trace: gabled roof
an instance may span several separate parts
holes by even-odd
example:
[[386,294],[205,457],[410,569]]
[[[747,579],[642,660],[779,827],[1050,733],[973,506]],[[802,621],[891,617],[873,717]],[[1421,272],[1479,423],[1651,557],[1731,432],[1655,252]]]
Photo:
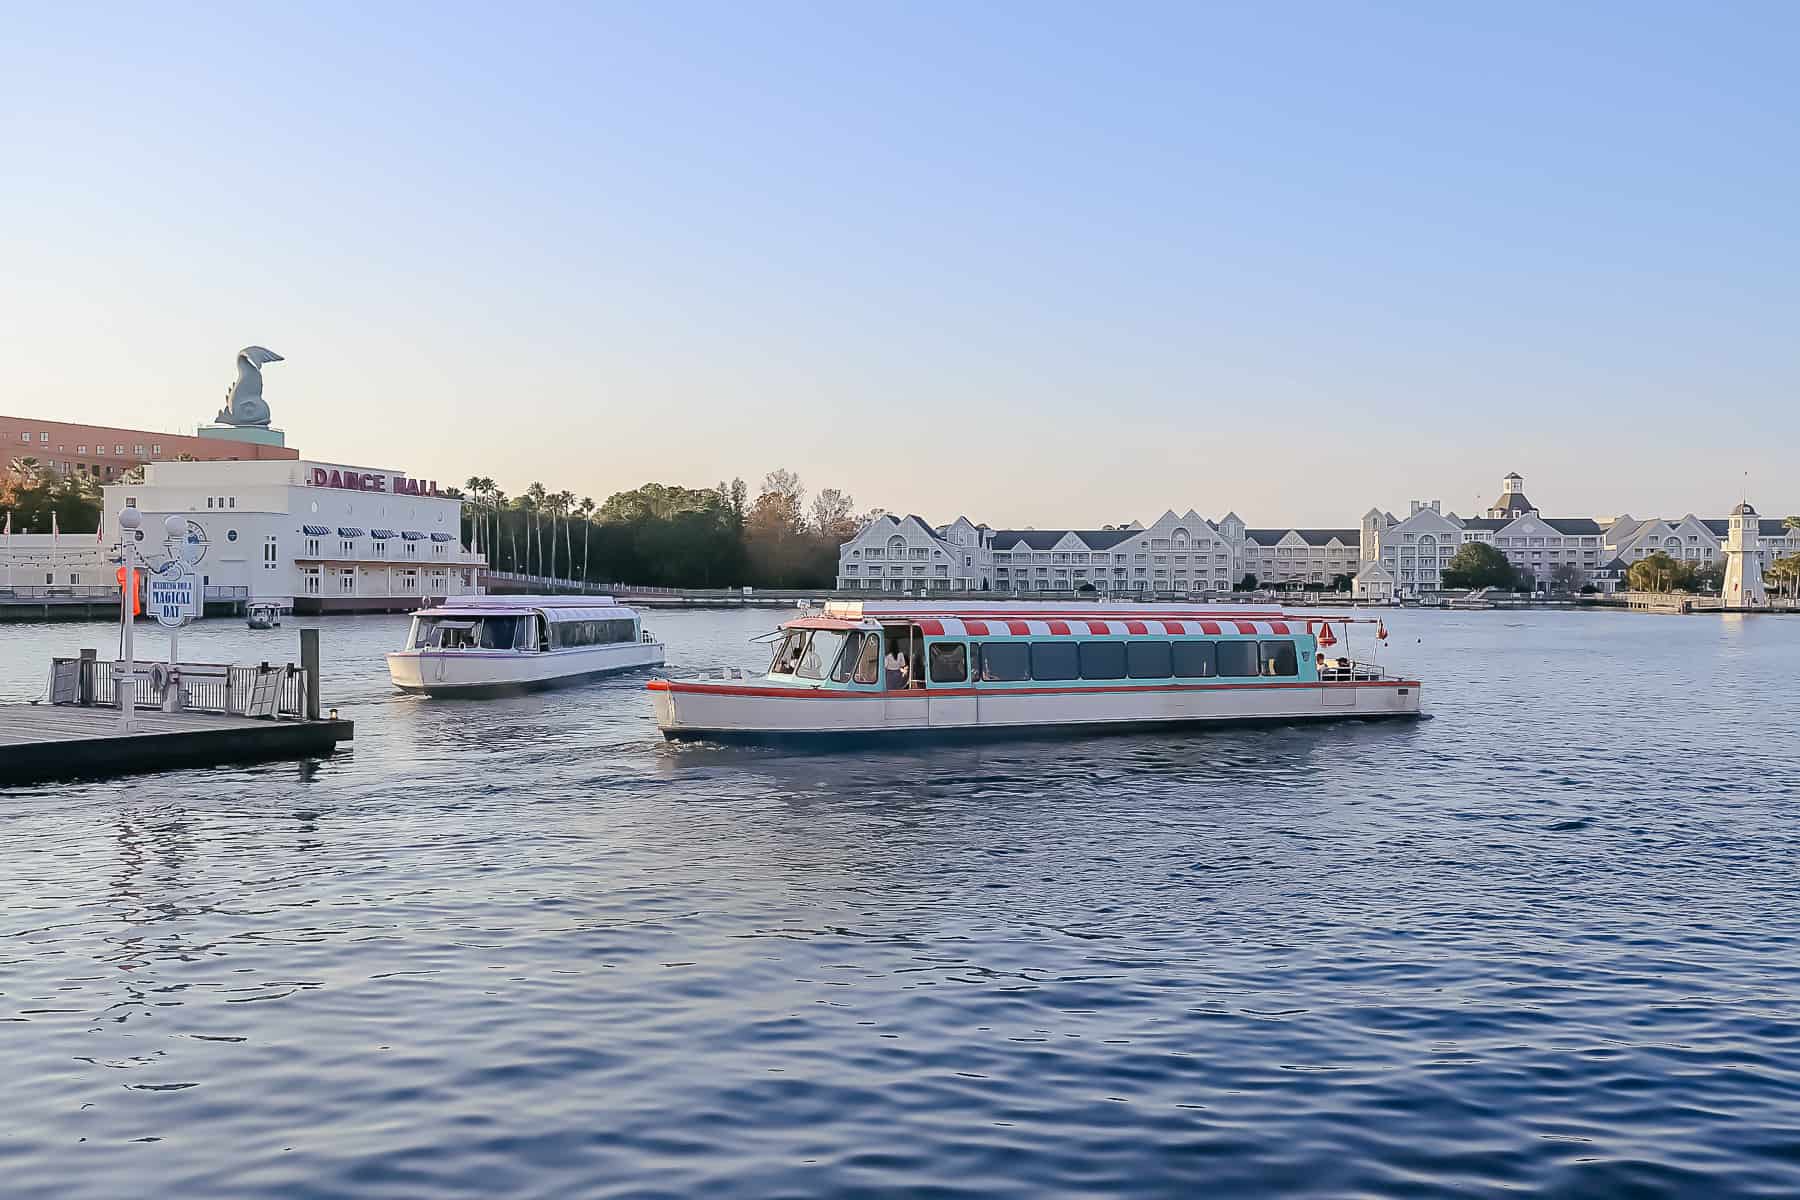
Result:
[[1545,523],[1558,532],[1567,535],[1597,535],[1603,532],[1598,522],[1590,518],[1541,518]]
[[1296,529],[1295,532],[1310,545],[1319,546],[1327,545],[1335,538],[1347,547],[1360,545],[1361,533],[1360,529]]
[[1246,539],[1261,546],[1275,546],[1291,534],[1296,536],[1309,545],[1316,546],[1326,546],[1334,537],[1347,546],[1360,546],[1361,533],[1360,529],[1309,529],[1288,528],[1284,529],[1246,529]]
[[1512,523],[1512,518],[1495,518],[1481,517],[1479,518],[1461,518],[1461,524],[1466,529],[1494,532]]
[[1140,529],[1090,530],[1047,529],[1043,530],[997,530],[993,532],[993,548],[997,550],[1010,550],[1022,546],[1034,550],[1047,551],[1052,549],[1066,536],[1072,534],[1083,542],[1092,550],[1107,550],[1144,531]]

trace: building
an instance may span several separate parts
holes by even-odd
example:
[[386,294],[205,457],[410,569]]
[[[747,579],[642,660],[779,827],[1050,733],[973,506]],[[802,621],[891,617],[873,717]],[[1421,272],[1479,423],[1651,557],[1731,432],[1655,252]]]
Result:
[[297,460],[298,452],[286,447],[210,437],[182,435],[0,415],[0,443],[7,465],[21,459],[33,459],[63,475],[85,475],[103,484],[116,481],[133,467],[153,462],[186,458],[202,461],[238,461]]
[[[1673,558],[1705,565],[1721,561],[1733,521],[1739,513],[1731,517],[1702,519],[1692,514],[1673,519],[1654,518],[1639,520],[1625,514],[1605,522],[1606,548],[1627,567],[1659,551]],[[1789,528],[1783,520],[1757,517],[1753,554],[1759,573],[1766,571],[1776,559],[1800,553],[1800,529]]]
[[187,552],[208,596],[273,602],[301,613],[405,611],[446,597],[478,593],[484,557],[461,544],[461,500],[441,495],[436,484],[393,471],[314,461],[151,462],[142,481],[105,487],[102,527],[112,541],[121,508],[134,507],[146,515],[139,538],[155,539],[164,516],[181,513],[188,520]]
[[1494,546],[1541,591],[1560,579],[1574,589],[1597,581],[1611,556],[1606,551],[1603,526],[1592,518],[1545,518],[1523,493],[1523,478],[1515,472],[1503,477],[1501,497],[1482,516],[1466,518],[1442,512],[1440,501],[1413,501],[1404,520],[1377,508],[1364,515],[1360,539],[1362,560],[1380,563],[1399,597],[1442,589],[1442,574],[1462,546],[1478,542]]
[[1326,590],[1356,573],[1359,558],[1358,531],[1351,529],[1251,529],[1233,512],[1214,523],[1191,510],[1179,516],[1171,509],[1148,528],[1138,523],[1092,529],[994,529],[962,517],[945,526],[934,526],[920,517],[887,515],[874,519],[841,547],[838,587],[845,590],[989,592],[1085,592],[1182,597],[1227,593],[1247,575],[1254,575],[1260,586]]
[[80,589],[117,586],[116,567],[110,560],[107,547],[100,542],[93,531],[72,534],[0,534],[0,594],[12,596],[37,593],[42,589]]

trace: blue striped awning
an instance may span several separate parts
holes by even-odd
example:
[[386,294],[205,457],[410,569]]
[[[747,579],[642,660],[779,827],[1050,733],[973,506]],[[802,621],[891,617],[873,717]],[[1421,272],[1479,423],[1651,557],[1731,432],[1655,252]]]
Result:
[[396,536],[394,530],[384,529],[371,529],[370,534],[373,538],[380,539],[390,539]]
[[337,531],[338,537],[349,539],[359,538],[365,535],[365,531],[357,528],[349,527],[339,527]]
[[423,540],[426,536],[424,533],[416,531],[403,531],[400,535],[403,540],[412,541]]
[[447,543],[454,540],[452,535],[448,533],[435,531],[430,534],[430,539],[435,542]]
[[331,528],[317,525],[307,524],[302,526],[304,533],[308,536],[325,536],[331,533]]

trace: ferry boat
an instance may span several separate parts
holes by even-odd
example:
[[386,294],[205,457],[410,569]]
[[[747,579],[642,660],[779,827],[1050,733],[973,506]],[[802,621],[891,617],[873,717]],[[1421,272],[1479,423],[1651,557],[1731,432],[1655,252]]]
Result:
[[487,696],[565,685],[606,674],[658,666],[664,662],[664,645],[643,629],[639,614],[607,597],[507,596],[454,597],[441,605],[413,612],[406,647],[386,656],[392,682],[403,691],[436,696]]
[[757,739],[839,734],[1091,731],[1215,723],[1421,716],[1422,684],[1338,651],[1353,625],[1374,625],[1376,638],[1386,638],[1385,626],[1373,619],[1284,615],[1279,611],[1195,609],[1176,605],[1074,608],[1023,604],[926,605],[897,602],[829,602],[821,613],[790,620],[771,636],[777,643],[768,671],[755,678],[652,679],[647,685],[665,738]]

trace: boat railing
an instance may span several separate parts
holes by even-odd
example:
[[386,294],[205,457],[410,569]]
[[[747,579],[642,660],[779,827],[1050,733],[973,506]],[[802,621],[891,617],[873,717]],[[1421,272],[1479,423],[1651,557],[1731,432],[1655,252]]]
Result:
[[1351,682],[1377,682],[1390,678],[1379,664],[1347,660],[1340,664],[1332,663],[1319,669],[1319,677],[1322,682],[1346,683]]

